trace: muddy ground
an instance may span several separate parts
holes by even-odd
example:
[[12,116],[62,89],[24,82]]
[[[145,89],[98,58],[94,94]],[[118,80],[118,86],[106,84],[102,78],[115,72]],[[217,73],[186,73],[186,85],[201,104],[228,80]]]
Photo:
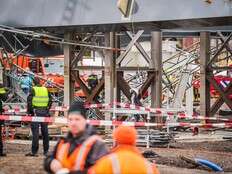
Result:
[[[197,173],[202,174],[213,173],[215,172],[210,172],[200,167],[193,167],[193,165],[182,160],[180,156],[188,157],[188,158],[192,159],[197,157],[207,159],[216,163],[222,167],[225,171],[225,173],[232,173],[232,141],[226,141],[222,142],[212,142],[190,143],[179,143],[171,144],[170,148],[157,148],[149,149],[159,155],[148,159],[156,162],[161,173],[168,174],[193,174]],[[30,141],[15,141],[6,144],[6,149],[8,156],[0,159],[0,174],[16,174],[20,173],[29,174],[34,173],[36,174],[45,173],[43,170],[43,160],[44,158],[41,150],[39,157],[26,157],[23,155],[30,150]],[[141,148],[143,151],[148,149]]]

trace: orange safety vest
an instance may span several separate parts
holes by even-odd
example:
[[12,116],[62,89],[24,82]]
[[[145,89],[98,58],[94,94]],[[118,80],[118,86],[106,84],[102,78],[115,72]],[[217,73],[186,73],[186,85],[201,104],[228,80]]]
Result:
[[132,147],[133,146],[122,146],[115,149],[112,153],[98,160],[96,164],[88,170],[88,174],[132,174],[130,173],[137,174],[159,174],[159,172],[155,165],[156,164],[151,163],[145,159],[144,158],[137,149]]
[[[114,153],[110,155],[109,158],[111,162],[112,166],[112,170],[113,174],[122,174],[122,170],[120,166],[120,162],[117,154],[115,153]],[[144,161],[145,165],[144,168],[146,168],[146,174],[154,174],[152,164],[150,162],[146,161]]]
[[92,147],[97,140],[101,141],[102,139],[98,136],[96,135],[92,135],[94,136],[91,136],[87,139],[79,146],[69,155],[70,143],[65,143],[62,139],[58,145],[56,155],[56,159],[61,163],[63,168],[66,168],[70,170],[70,171],[83,170],[84,170],[85,165],[88,154],[90,151]]

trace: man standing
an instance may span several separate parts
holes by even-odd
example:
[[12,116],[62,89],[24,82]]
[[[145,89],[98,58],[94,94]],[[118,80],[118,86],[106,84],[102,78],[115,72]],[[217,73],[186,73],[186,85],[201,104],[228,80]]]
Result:
[[[27,105],[28,113],[29,114],[33,115],[31,116],[40,117],[45,117],[49,116],[49,110],[51,106],[52,102],[51,96],[49,93],[47,88],[40,85],[38,79],[35,80],[35,85],[30,92],[28,97],[27,99],[28,107]],[[49,141],[48,128],[48,124],[46,123],[33,122],[31,123],[32,139],[32,145],[31,152],[25,155],[28,156],[37,156],[37,154],[39,147],[39,126],[41,127],[41,131],[43,139],[43,149],[44,155],[47,155],[49,148]]]
[[50,173],[79,173],[77,174],[85,173],[90,166],[94,165],[97,160],[108,153],[106,146],[100,137],[96,135],[95,131],[91,125],[87,124],[86,115],[86,110],[82,102],[74,102],[70,107],[68,111],[68,122],[69,132],[66,137],[61,139],[57,144],[52,154],[45,159],[45,170]]
[[22,74],[21,82],[20,80],[21,88],[26,95],[28,95],[29,92],[32,86],[33,78],[33,76],[25,72]]
[[[3,106],[2,101],[4,100],[6,93],[6,91],[3,85],[4,84],[0,84],[0,114],[2,114],[3,110]],[[2,156],[6,156],[6,155],[3,151],[3,147],[2,132],[2,126],[4,123],[5,122],[0,120],[0,157]]]
[[120,127],[116,128],[113,134],[113,138],[116,143],[116,147],[112,150],[110,154],[104,157],[97,161],[95,165],[88,170],[88,174],[159,174],[159,172],[155,164],[148,161],[143,157],[139,150],[136,146],[136,137],[137,133],[135,127],[119,126]]

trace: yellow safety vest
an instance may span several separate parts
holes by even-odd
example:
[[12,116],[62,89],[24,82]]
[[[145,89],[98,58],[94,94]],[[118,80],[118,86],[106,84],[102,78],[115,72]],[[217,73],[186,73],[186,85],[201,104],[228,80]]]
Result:
[[0,94],[5,94],[6,92],[5,88],[3,87],[1,88],[0,89]]
[[45,87],[33,87],[35,94],[35,95],[32,100],[32,106],[35,107],[47,107],[48,105],[49,100],[48,89]]

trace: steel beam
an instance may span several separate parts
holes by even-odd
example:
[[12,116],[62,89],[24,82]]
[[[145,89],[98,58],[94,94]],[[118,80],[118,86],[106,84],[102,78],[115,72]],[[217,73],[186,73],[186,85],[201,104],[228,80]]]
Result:
[[150,64],[150,68],[154,68],[155,70],[155,76],[151,85],[151,107],[160,108],[162,105],[162,66],[163,68],[162,61],[162,33],[158,31],[159,32],[152,32],[151,35],[151,55],[152,63]]
[[200,85],[201,83],[200,92],[200,114],[203,116],[210,116],[210,84],[207,80],[208,72],[207,65],[209,64],[210,58],[210,36],[209,32],[201,32],[200,35]]
[[81,47],[81,48],[78,53],[78,56],[77,54],[73,60],[72,60],[71,64],[72,70],[75,69],[76,65],[77,67],[78,61],[80,61],[82,59],[87,49],[87,47]]
[[104,87],[104,78],[102,78],[98,84],[93,90],[92,92],[91,90],[91,94],[87,97],[86,102],[93,103],[93,101],[99,94],[103,89]]
[[120,89],[130,101],[131,98],[130,89],[131,89],[127,82],[125,80],[122,75],[118,75],[117,78],[117,82],[118,86]]
[[[220,37],[221,42],[226,42],[226,37],[221,33],[223,32],[218,32],[218,34]],[[226,50],[230,53],[231,56],[232,54],[232,48],[230,48],[229,41],[225,46]]]
[[[113,101],[113,95],[114,83],[114,79],[113,72],[114,74],[113,65],[113,52],[108,50],[104,50],[104,56],[105,68],[104,72],[105,86],[105,103],[112,103]],[[109,47],[113,47],[114,45],[114,33],[110,32],[112,33],[106,33],[105,36],[105,46]],[[105,120],[110,120],[111,118],[111,114],[109,113],[105,113]]]
[[[213,114],[215,114],[220,108],[224,102],[223,98],[221,96],[218,100],[217,98],[217,101],[212,105],[210,113],[211,112]],[[231,82],[227,88],[226,88],[224,93],[226,96],[230,94],[231,94],[232,87],[232,83]]]
[[154,72],[154,69],[149,67],[119,67],[118,66],[117,71],[143,71]]
[[[138,50],[142,55],[149,65],[150,63],[151,65],[151,58],[150,57],[143,48],[140,43],[136,41],[135,44],[135,45]],[[133,39],[133,34],[132,36],[131,32],[127,31],[126,33],[129,38],[132,39]]]
[[231,32],[229,36],[228,36],[220,47],[210,60],[208,63],[208,66],[211,66],[214,61],[225,47],[226,47],[232,36],[232,34]]
[[[116,68],[116,71],[141,71],[154,72],[155,69],[147,67],[135,67],[129,66],[127,67],[120,67]],[[72,67],[72,71],[76,71],[85,70],[85,71],[89,70],[93,71],[92,70],[102,71],[104,70],[104,66],[77,66],[73,68]]]
[[131,19],[124,19],[118,8],[117,8],[115,0],[90,0],[92,1],[80,0],[76,1],[72,0],[38,0],[34,1],[28,0],[12,1],[0,0],[0,24],[10,25],[16,27],[34,28],[43,27],[49,27],[53,29],[58,26],[68,28],[72,27],[80,31],[95,30],[97,29],[102,31],[107,28],[122,30],[126,26],[130,28],[139,24],[141,28],[151,28],[155,29],[164,28],[188,28],[220,26],[231,25],[231,0],[216,0],[209,4],[202,0],[155,0],[136,0],[135,3],[138,8],[133,12]]
[[[228,105],[228,106],[232,111],[232,102],[230,98],[228,96],[232,93],[229,91],[225,91],[222,89],[221,88],[217,83],[215,79],[213,78],[213,74],[207,77],[207,78],[218,92],[219,92],[220,96],[220,98],[222,98],[224,102]],[[211,109],[215,111],[217,110],[213,109]],[[231,84],[228,85],[231,86]],[[228,93],[227,95],[225,94]],[[214,114],[216,113],[211,113]]]
[[209,67],[213,70],[232,70],[232,67],[230,66],[227,66],[223,67]]
[[[72,79],[71,72],[71,63],[73,56],[74,58],[73,46],[69,45],[64,45],[64,104],[65,106],[69,106],[71,103],[73,99],[74,95],[75,88],[74,83],[76,82]],[[68,33],[65,33],[65,39],[70,40],[72,40],[74,35],[74,34],[70,32],[66,32]]]
[[149,71],[148,76],[146,80],[139,90],[138,94],[138,98],[141,99],[143,95],[148,89],[149,87],[152,83],[153,81],[154,83],[155,74],[153,71],[152,73],[150,72]]
[[122,71],[118,71],[116,72],[117,74],[117,102],[121,102],[121,94],[122,94],[119,84],[119,81],[118,83],[119,79],[123,79],[123,76],[124,72]]
[[79,75],[79,73],[80,72],[76,71],[71,74],[74,76],[75,80],[79,85],[80,87],[83,91],[87,98],[88,96],[89,98],[90,92],[90,90],[88,88],[81,79]]
[[139,30],[141,31],[138,31],[134,37],[133,37],[131,41],[127,46],[125,50],[127,51],[125,51],[117,58],[116,63],[118,66],[121,62],[126,56],[129,52],[133,46],[137,41],[141,35],[142,35],[144,31],[143,30]]

